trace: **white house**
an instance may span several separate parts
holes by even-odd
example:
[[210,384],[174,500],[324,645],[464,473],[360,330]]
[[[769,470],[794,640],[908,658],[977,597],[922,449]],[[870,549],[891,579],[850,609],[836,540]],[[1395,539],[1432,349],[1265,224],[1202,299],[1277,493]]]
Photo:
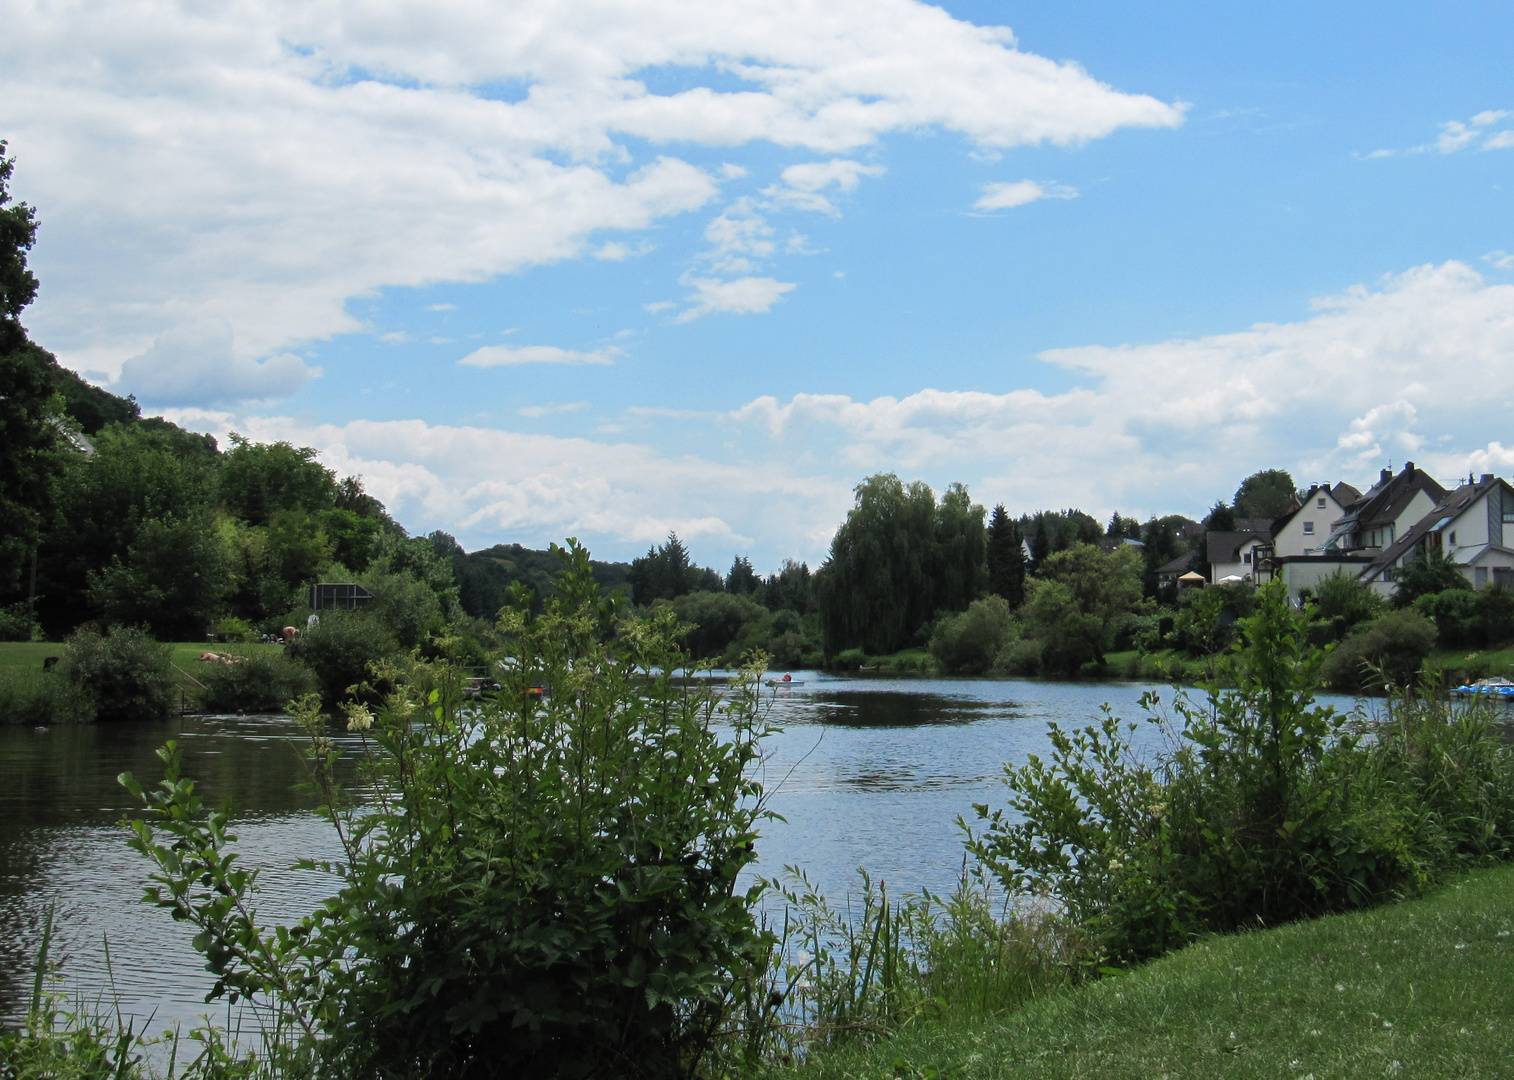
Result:
[[1478,590],[1493,585],[1514,589],[1514,487],[1492,474],[1484,474],[1476,482],[1469,481],[1443,497],[1407,531],[1381,550],[1361,573],[1359,578],[1384,595],[1393,593],[1395,573],[1422,551],[1446,555]]
[[1314,485],[1296,500],[1296,505],[1275,521],[1272,527],[1272,554],[1274,558],[1316,554],[1321,551],[1332,532],[1335,523],[1345,517],[1347,508],[1361,501],[1362,493],[1342,481],[1332,486],[1327,483]]

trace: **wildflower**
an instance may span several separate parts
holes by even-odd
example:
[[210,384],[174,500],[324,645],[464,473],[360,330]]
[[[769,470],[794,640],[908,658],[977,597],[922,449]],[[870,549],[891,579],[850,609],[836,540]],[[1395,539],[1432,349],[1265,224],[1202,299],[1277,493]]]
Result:
[[367,706],[361,703],[356,703],[345,706],[348,718],[347,730],[360,732],[370,729],[373,723],[373,717]]

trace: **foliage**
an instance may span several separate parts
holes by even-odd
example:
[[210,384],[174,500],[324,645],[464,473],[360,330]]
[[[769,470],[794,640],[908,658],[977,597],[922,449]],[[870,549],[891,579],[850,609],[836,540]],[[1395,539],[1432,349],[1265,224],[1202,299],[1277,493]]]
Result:
[[930,653],[942,670],[949,674],[982,674],[991,667],[1014,628],[1010,606],[1002,596],[991,595],[973,602],[965,612],[943,618],[937,624],[930,640]]
[[322,615],[318,625],[303,632],[289,652],[291,657],[297,659],[316,676],[323,702],[329,709],[352,697],[351,689],[368,681],[371,664],[381,664],[396,657],[401,651],[399,644],[384,623],[365,612],[326,611]]
[[1217,501],[1211,509],[1203,523],[1206,532],[1221,532],[1234,531],[1236,527],[1236,512],[1222,501]]
[[1436,626],[1428,619],[1414,611],[1394,611],[1361,625],[1333,651],[1322,667],[1321,678],[1324,685],[1343,692],[1382,692],[1397,687],[1412,685],[1419,679],[1421,668],[1436,643]]
[[732,566],[724,580],[724,590],[729,593],[743,595],[752,595],[761,589],[761,580],[755,572],[749,558],[739,555],[733,558]]
[[298,510],[310,513],[333,508],[336,502],[337,484],[335,474],[318,463],[316,450],[309,447],[296,448],[287,442],[257,444],[234,432],[231,436],[232,447],[225,454],[217,476],[217,492],[222,505],[239,519],[251,525],[269,525],[280,512]]
[[1027,599],[1021,614],[1028,636],[1042,642],[1038,660],[1046,671],[1062,674],[1077,674],[1087,665],[1102,664],[1105,650],[1111,646],[1116,621],[1141,602],[1141,556],[1127,544],[1107,553],[1094,545],[1081,543],[1048,556],[1039,567],[1039,577],[1027,584]]
[[1315,588],[1309,612],[1311,627],[1311,638],[1317,645],[1343,639],[1358,625],[1384,614],[1389,606],[1386,600],[1357,578],[1342,572],[1337,572],[1320,581]]
[[1009,517],[1002,503],[995,506],[987,531],[986,548],[986,561],[989,591],[1007,601],[1011,609],[1018,608],[1024,601],[1025,564],[1022,534],[1017,523]]
[[1236,518],[1275,519],[1286,513],[1298,494],[1293,478],[1285,469],[1266,469],[1248,476],[1238,487],[1233,500],[1233,513]]
[[0,607],[0,641],[31,641],[42,640],[41,628],[32,613],[30,605],[24,600],[8,606]]
[[413,649],[427,641],[430,636],[439,632],[446,622],[441,601],[431,587],[411,573],[391,571],[387,558],[381,560],[373,569],[359,577],[359,583],[373,594],[374,599],[364,610],[365,617],[381,622],[402,649]]
[[80,629],[68,639],[66,651],[56,669],[57,674],[79,688],[93,702],[95,718],[101,721],[143,721],[164,719],[172,713],[176,697],[168,650],[137,628],[116,627],[103,634],[90,629]]
[[1032,515],[1022,515],[1017,524],[1022,536],[1029,539],[1034,566],[1038,568],[1046,557],[1055,552],[1064,550],[1078,543],[1096,543],[1105,533],[1097,520],[1085,512],[1070,508],[1059,511],[1039,511]]
[[198,666],[195,675],[203,687],[203,707],[210,712],[277,713],[287,711],[291,703],[318,690],[318,682],[314,673],[304,664],[278,650],[263,649],[240,654],[234,663],[212,663]]
[[702,660],[719,660],[732,651],[732,647],[760,648],[766,644],[768,627],[771,617],[766,608],[747,596],[713,592],[698,592],[683,595],[672,602],[672,609],[679,621],[690,627],[686,639],[686,649],[692,657]]
[[827,655],[857,646],[873,654],[889,654],[914,641],[917,633],[939,613],[962,610],[983,591],[986,582],[984,508],[972,503],[965,487],[953,483],[938,501],[929,486],[919,481],[906,486],[893,474],[871,476],[855,488],[856,504],[834,536],[828,558],[816,578]]
[[1042,672],[1045,645],[1041,639],[1027,638],[1011,642],[1004,646],[996,657],[991,670],[992,674],[1011,677],[1038,677]]
[[1256,606],[1256,590],[1247,583],[1233,583],[1183,591],[1178,598],[1178,613],[1174,618],[1172,636],[1175,644],[1196,656],[1217,653],[1232,645],[1240,632],[1240,621],[1253,613]]
[[1452,590],[1471,590],[1472,586],[1447,553],[1421,547],[1407,563],[1395,571],[1396,586],[1393,601],[1395,607],[1407,607],[1421,596]]
[[1269,925],[1374,902],[1420,887],[1448,865],[1495,856],[1507,847],[1514,810],[1514,766],[1488,715],[1457,714],[1421,699],[1405,706],[1365,742],[1333,710],[1312,704],[1323,654],[1309,647],[1280,582],[1264,588],[1257,614],[1243,621],[1246,647],[1233,658],[1234,691],[1211,690],[1203,707],[1180,694],[1172,707],[1182,724],[1175,729],[1153,716],[1167,733],[1171,749],[1145,760],[1133,751],[1130,726],[1108,714],[1102,723],[1071,732],[1053,724],[1051,761],[1034,756],[1023,766],[1006,768],[1009,811],[976,807],[984,831],[968,837],[968,846],[1007,891],[1049,895],[1076,922],[1087,927],[1108,956],[1123,963],[1160,954],[1203,933]]
[[225,643],[250,643],[258,640],[258,636],[251,626],[244,620],[233,616],[226,616],[216,621],[214,631],[216,640]]
[[377,803],[367,810],[346,809],[332,781],[333,746],[313,703],[300,706],[317,786],[344,846],[339,892],[294,928],[261,929],[255,908],[257,873],[237,868],[224,812],[206,813],[172,743],[161,752],[168,776],[151,791],[122,777],[150,814],[133,824],[133,846],[155,866],[149,897],[192,925],[221,992],[275,1002],[333,1073],[365,1077],[680,1076],[693,1075],[722,1032],[734,990],[761,970],[771,943],[752,917],[757,892],[736,893],[737,875],[753,860],[762,789],[747,776],[761,738],[754,669],[727,703],[672,677],[685,662],[671,611],[625,621],[612,649],[606,638],[619,616],[617,601],[601,599],[586,553],[570,540],[566,569],[543,613],[534,619],[524,599],[500,618],[511,648],[502,691],[463,710],[457,678],[438,669],[429,695],[396,690],[377,714],[353,706],[347,726],[372,741]]
[[633,561],[629,577],[633,602],[639,605],[647,605],[658,599],[671,600],[695,590],[702,583],[708,586],[701,571],[692,565],[687,550],[675,533],[670,531],[667,542],[649,549],[646,555]]
[[1412,610],[1433,620],[1438,633],[1438,642],[1442,647],[1485,648],[1497,646],[1514,638],[1514,595],[1497,586],[1474,592],[1460,587],[1422,595],[1411,604]]
[[817,614],[819,610],[818,601],[815,593],[814,578],[806,563],[785,558],[779,571],[763,579],[760,601],[770,610],[777,612],[786,610],[801,615]]
[[203,513],[146,519],[125,553],[101,571],[89,574],[91,601],[111,625],[143,625],[160,639],[172,641],[206,640],[219,610],[225,586],[224,553],[207,514]]
[[88,723],[95,719],[95,702],[85,688],[55,672],[37,670],[0,674],[0,724],[17,724],[37,727],[57,724]]

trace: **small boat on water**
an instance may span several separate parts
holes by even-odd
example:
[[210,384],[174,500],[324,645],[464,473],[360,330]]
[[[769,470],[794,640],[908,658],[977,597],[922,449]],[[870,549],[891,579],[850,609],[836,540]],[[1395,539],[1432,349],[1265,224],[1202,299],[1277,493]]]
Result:
[[795,680],[786,676],[781,679],[769,679],[764,681],[766,685],[772,687],[779,687],[800,686],[804,685],[805,680]]
[[1514,698],[1514,682],[1502,677],[1493,677],[1479,680],[1469,684],[1464,684],[1453,689],[1453,693],[1469,695],[1482,694]]

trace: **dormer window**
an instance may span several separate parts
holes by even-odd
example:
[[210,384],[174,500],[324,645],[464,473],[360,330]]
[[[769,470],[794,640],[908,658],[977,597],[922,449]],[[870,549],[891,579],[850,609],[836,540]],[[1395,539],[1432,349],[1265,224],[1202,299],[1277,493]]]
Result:
[[1314,521],[1305,521],[1303,524],[1303,533],[1306,535],[1313,535],[1314,531]]

